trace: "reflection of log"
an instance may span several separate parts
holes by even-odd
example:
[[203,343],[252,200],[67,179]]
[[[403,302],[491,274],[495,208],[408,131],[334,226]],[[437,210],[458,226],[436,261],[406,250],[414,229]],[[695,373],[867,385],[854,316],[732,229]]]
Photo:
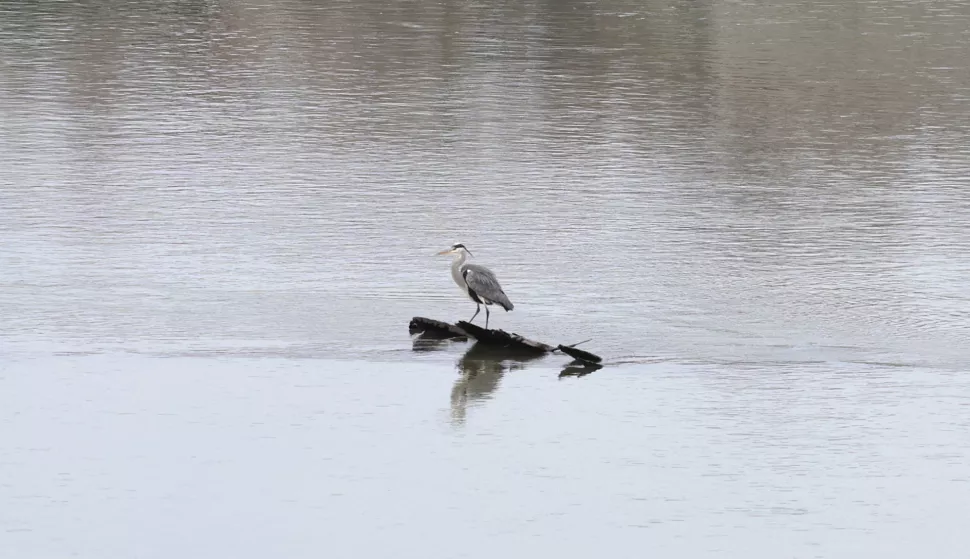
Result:
[[603,368],[602,364],[592,363],[577,359],[566,365],[562,370],[559,375],[560,378],[570,376],[582,377]]
[[423,338],[428,339],[467,339],[468,335],[464,330],[454,325],[442,321],[421,317],[414,317],[409,324],[409,332],[413,335],[417,333],[421,333]]
[[553,350],[553,347],[536,341],[527,339],[519,335],[508,333],[502,330],[486,329],[477,326],[468,322],[460,321],[457,326],[482,343],[509,348],[515,348],[528,352],[541,353],[547,353]]

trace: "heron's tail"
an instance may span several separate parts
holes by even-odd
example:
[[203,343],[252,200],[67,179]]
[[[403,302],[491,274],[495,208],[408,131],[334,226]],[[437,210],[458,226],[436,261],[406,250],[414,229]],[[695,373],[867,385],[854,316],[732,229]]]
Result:
[[495,302],[502,306],[506,312],[510,311],[514,309],[514,305],[503,292],[500,299],[499,297]]

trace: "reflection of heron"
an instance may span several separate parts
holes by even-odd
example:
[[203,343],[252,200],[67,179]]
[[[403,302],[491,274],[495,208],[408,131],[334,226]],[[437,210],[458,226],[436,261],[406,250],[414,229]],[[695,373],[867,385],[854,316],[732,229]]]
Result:
[[448,249],[441,251],[437,255],[456,254],[451,267],[451,272],[454,280],[477,305],[476,312],[468,322],[472,322],[480,311],[481,304],[486,305],[486,328],[488,328],[489,311],[488,307],[493,304],[499,305],[507,311],[513,310],[514,306],[504,292],[494,273],[485,267],[466,262],[471,254],[463,244],[459,243]]
[[521,369],[527,362],[542,357],[542,353],[531,352],[476,343],[458,360],[457,367],[461,375],[453,387],[451,397],[452,417],[458,421],[464,420],[469,402],[487,400],[497,388],[506,371]]

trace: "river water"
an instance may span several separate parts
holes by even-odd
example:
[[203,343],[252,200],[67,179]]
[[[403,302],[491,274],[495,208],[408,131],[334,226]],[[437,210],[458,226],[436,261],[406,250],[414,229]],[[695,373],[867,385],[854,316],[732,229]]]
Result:
[[[963,3],[861,2],[554,2],[200,1],[9,3],[0,4],[0,552],[3,557],[488,557],[495,556],[836,557],[964,557],[970,507],[970,313],[970,6]],[[491,325],[551,343],[575,343],[604,357],[605,368],[577,376],[562,355],[524,361],[460,343],[415,344],[407,333],[411,316],[467,320],[475,309],[451,281],[448,259],[433,254],[461,241],[500,279],[516,310],[492,313]]]

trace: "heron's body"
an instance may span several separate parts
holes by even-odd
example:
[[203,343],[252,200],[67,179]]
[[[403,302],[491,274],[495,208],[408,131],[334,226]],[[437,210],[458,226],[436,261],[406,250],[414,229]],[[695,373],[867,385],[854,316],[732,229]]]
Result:
[[488,307],[493,304],[501,306],[504,310],[509,311],[513,310],[514,306],[505,293],[493,272],[485,267],[467,262],[471,253],[462,244],[456,244],[450,249],[438,254],[456,254],[451,266],[451,273],[454,281],[478,307],[470,322],[474,320],[480,310],[480,305],[486,305],[486,329],[488,325],[489,311]]

